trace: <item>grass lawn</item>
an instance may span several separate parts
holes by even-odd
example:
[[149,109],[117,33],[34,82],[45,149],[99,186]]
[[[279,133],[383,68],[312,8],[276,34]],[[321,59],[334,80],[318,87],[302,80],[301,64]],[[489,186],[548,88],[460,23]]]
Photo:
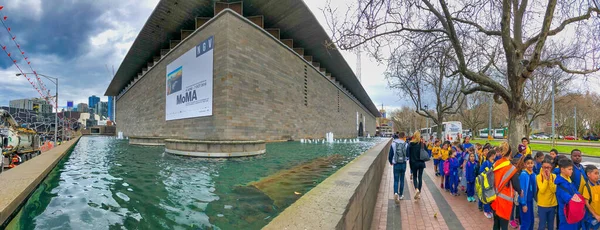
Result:
[[[557,138],[557,142],[568,142],[585,143],[600,143],[600,142],[596,141],[579,140],[558,140]],[[543,141],[547,141],[551,142],[551,139],[547,140],[541,140],[537,139],[535,140]]]
[[[567,154],[570,154],[571,150],[576,148],[582,151],[584,155],[592,156],[596,156],[600,157],[600,147],[574,146],[562,146],[558,145],[553,148],[558,149],[559,153]],[[537,144],[533,143],[529,145],[531,146],[532,151],[536,151],[549,152],[552,148],[551,144]],[[488,142],[494,146],[498,146],[502,141],[498,141],[494,140],[490,141],[483,139],[477,139],[470,141],[473,143],[479,143],[483,145]],[[517,146],[512,146],[515,147]]]

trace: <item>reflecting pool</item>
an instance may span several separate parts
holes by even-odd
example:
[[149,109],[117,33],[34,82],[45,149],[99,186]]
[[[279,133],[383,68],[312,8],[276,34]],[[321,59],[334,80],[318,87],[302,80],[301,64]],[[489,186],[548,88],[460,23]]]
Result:
[[149,147],[129,145],[127,141],[106,137],[84,136],[70,153],[56,166],[6,228],[11,229],[260,229],[292,203],[338,169],[384,139],[362,139],[356,143],[310,143],[291,142],[269,143],[265,154],[256,157],[224,159],[205,159],[176,156],[164,153],[164,147]]

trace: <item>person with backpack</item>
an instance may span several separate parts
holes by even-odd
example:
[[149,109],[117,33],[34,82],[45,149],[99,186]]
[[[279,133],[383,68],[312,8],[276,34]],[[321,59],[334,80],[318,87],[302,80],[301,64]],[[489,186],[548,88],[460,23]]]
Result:
[[538,188],[537,199],[538,210],[539,224],[538,230],[542,230],[546,229],[546,227],[550,230],[554,230],[554,224],[556,212],[557,205],[556,194],[556,187],[555,180],[557,176],[551,172],[553,168],[553,161],[554,159],[550,156],[545,156],[544,160],[542,161],[542,165],[541,169],[540,174],[536,176],[536,180]]
[[557,177],[555,181],[557,188],[556,194],[558,203],[558,208],[559,224],[558,229],[565,230],[576,230],[580,228],[581,222],[585,214],[585,202],[570,179],[573,173],[573,162],[568,159],[560,159],[558,163],[560,170],[560,176]]
[[533,171],[534,161],[531,155],[526,155],[522,161],[520,161],[520,164],[525,166],[520,166],[517,168],[524,168],[521,172],[519,177],[520,185],[522,191],[519,196],[520,212],[520,229],[525,230],[533,230],[535,217],[533,211],[534,213],[534,207],[533,203],[535,195],[537,192],[536,175]]
[[[485,162],[484,161],[480,167],[479,174],[481,174],[488,171],[493,169],[494,157],[496,154],[495,150],[491,149],[493,150],[487,150],[487,157],[486,155],[487,160]],[[484,216],[489,219],[493,218],[493,215],[490,204],[483,204],[483,203],[479,198],[479,202],[480,211],[484,211]],[[484,152],[486,151],[485,149]]]
[[588,179],[583,189],[582,195],[586,201],[586,206],[588,210],[585,221],[583,224],[583,229],[591,230],[595,230],[599,229],[600,225],[599,223],[600,219],[600,185],[598,181],[600,176],[599,170],[596,166],[592,165],[587,165],[585,169],[586,174]]
[[394,192],[394,199],[396,203],[400,203],[398,201],[404,199],[403,193],[404,187],[404,183],[406,168],[406,162],[408,159],[406,152],[406,143],[404,139],[405,137],[405,133],[401,131],[400,136],[394,134],[393,139],[388,156],[388,160],[391,165],[393,165],[394,182],[393,186]]
[[425,161],[421,159],[420,154],[421,150],[426,148],[421,140],[421,135],[419,131],[415,131],[412,139],[408,145],[407,152],[409,159],[409,165],[411,170],[413,182],[416,194],[415,193],[414,199],[416,200],[420,199],[420,195],[422,186],[422,177],[424,169],[426,168]]
[[493,166],[494,187],[497,192],[495,199],[491,201],[491,205],[493,212],[494,222],[493,229],[496,230],[502,229],[503,230],[507,230],[511,214],[514,201],[514,195],[516,191],[517,195],[521,190],[519,178],[517,174],[518,169],[510,163],[512,151],[507,141],[501,143],[499,150],[502,154],[502,158],[495,162]]

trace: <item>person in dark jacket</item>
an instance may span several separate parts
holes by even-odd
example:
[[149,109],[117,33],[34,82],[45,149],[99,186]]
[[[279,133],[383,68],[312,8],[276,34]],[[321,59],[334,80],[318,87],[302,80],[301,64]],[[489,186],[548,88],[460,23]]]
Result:
[[416,131],[413,136],[413,137],[408,146],[409,164],[412,174],[413,182],[416,192],[414,199],[420,199],[420,196],[422,184],[422,178],[423,172],[426,166],[424,161],[420,159],[420,152],[421,148],[425,148],[424,144],[421,141],[420,132]]

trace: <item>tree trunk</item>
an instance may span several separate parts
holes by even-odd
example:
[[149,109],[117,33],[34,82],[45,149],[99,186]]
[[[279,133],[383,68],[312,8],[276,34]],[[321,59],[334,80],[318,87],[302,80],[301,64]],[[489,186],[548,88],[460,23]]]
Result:
[[[527,121],[527,112],[518,107],[516,108],[509,106],[509,118],[508,136],[508,140],[513,152],[517,151],[516,148],[521,142],[521,138],[526,137]],[[514,104],[519,104],[518,102]]]

